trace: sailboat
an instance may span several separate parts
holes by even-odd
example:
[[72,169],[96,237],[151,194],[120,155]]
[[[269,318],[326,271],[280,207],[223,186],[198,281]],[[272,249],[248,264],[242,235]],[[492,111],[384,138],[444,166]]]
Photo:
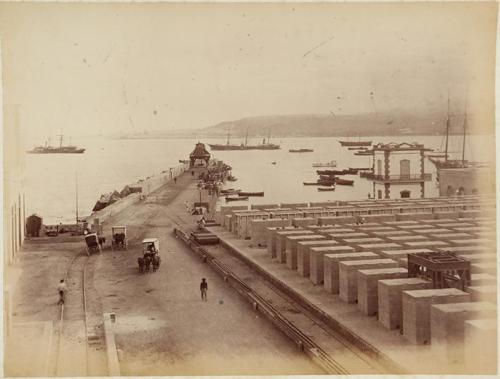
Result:
[[339,142],[341,145],[342,146],[354,147],[365,146],[370,146],[372,145],[372,141],[362,141],[360,138],[359,133],[358,135],[358,141],[354,141],[348,140],[349,141],[344,140],[340,140]]
[[63,139],[64,137],[61,133],[59,140],[59,147],[54,147],[50,145],[50,138],[48,143],[46,142],[44,146],[38,146],[30,150],[26,153],[35,154],[54,154],[58,153],[59,154],[80,154],[85,152],[85,148],[79,148],[75,146],[69,145],[63,146]]
[[435,165],[437,169],[446,168],[465,168],[469,166],[469,162],[465,160],[465,149],[467,129],[467,107],[465,110],[463,125],[463,132],[462,155],[461,159],[449,159],[449,133],[451,126],[450,127],[449,106],[449,97],[448,100],[448,111],[446,123],[445,146],[445,150],[443,154],[439,158],[439,156],[428,155],[428,159]]
[[228,151],[235,150],[276,150],[280,149],[280,145],[273,144],[269,142],[270,138],[270,134],[267,140],[264,138],[261,144],[255,145],[248,145],[248,130],[245,139],[245,143],[238,145],[234,144],[230,144],[230,133],[228,128],[227,140],[225,144],[208,144],[212,150],[216,151],[224,150]]

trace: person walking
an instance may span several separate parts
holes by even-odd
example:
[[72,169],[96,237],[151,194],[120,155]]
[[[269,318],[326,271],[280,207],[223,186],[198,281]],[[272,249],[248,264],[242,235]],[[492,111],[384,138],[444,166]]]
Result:
[[57,290],[58,288],[59,298],[58,305],[66,303],[65,302],[65,300],[66,284],[64,280],[65,279],[61,279],[58,285]]
[[204,301],[207,301],[207,295],[208,287],[208,283],[207,283],[205,278],[202,278],[202,280],[200,284],[201,299]]
[[177,177],[174,177],[174,184],[178,183],[177,182]]

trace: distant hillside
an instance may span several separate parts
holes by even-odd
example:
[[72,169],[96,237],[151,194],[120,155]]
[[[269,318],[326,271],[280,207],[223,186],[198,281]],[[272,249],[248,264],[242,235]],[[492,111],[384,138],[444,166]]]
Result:
[[[313,137],[366,135],[367,136],[400,135],[440,135],[444,133],[446,122],[446,115],[433,115],[421,116],[401,115],[397,116],[364,114],[358,115],[340,115],[336,116],[321,114],[303,115],[286,115],[249,117],[233,121],[226,121],[197,131],[204,136],[219,136],[226,135],[230,129],[231,135],[241,137],[246,135],[253,136],[266,136],[270,133],[272,137],[299,137],[306,136]],[[462,134],[463,115],[451,116],[451,133]],[[469,116],[469,125],[471,120]]]
[[[152,130],[135,133],[114,135],[113,138],[140,139],[169,138],[194,138],[225,137],[230,130],[230,136],[240,138],[248,134],[248,137],[266,137],[270,134],[272,138],[287,137],[319,137],[342,136],[379,136],[402,135],[444,135],[446,123],[446,114],[412,115],[408,114],[388,115],[375,115],[371,114],[349,115],[315,114],[301,114],[299,115],[283,115],[248,117],[232,121],[225,121],[212,126],[199,129],[173,130]],[[487,122],[475,121],[473,116],[468,115],[468,134],[494,133],[486,128]],[[463,114],[450,115],[451,123],[450,134],[463,134]],[[473,126],[476,125],[482,125],[481,131]]]

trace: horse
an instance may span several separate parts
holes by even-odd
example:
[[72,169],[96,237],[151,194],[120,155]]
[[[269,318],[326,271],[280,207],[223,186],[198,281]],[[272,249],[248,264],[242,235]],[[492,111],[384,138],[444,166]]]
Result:
[[160,263],[160,257],[158,255],[154,255],[156,256],[153,256],[152,260],[153,272],[155,272],[159,269]]
[[144,264],[145,272],[149,272],[150,271],[151,259],[149,256],[146,256],[142,259],[144,260]]
[[142,273],[144,272],[144,263],[145,263],[143,258],[141,257],[138,258],[139,272]]

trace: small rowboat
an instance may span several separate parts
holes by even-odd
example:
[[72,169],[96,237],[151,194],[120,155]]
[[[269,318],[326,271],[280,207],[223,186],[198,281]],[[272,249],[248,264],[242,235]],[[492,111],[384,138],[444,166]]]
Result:
[[317,190],[320,191],[335,191],[335,187],[318,187]]
[[242,196],[232,197],[226,196],[225,198],[226,202],[235,201],[241,201],[248,200],[248,196]]
[[348,180],[337,178],[335,182],[336,185],[353,185],[354,183],[354,181],[352,180]]
[[238,196],[244,196],[251,197],[249,196],[258,197],[262,197],[264,196],[264,192],[240,192],[239,191]]
[[360,156],[369,156],[373,155],[373,152],[370,150],[366,151],[362,150],[364,151],[358,151],[353,155]]
[[241,190],[237,189],[239,190],[233,189],[224,189],[219,192],[222,194],[233,194],[241,192]]
[[337,165],[336,161],[334,160],[331,161],[326,163],[314,163],[313,162],[312,167],[336,167]]
[[289,152],[294,153],[303,153],[312,152],[315,150],[307,148],[302,148],[300,149],[289,149]]
[[303,182],[303,185],[310,186],[320,186],[321,184],[317,182]]

